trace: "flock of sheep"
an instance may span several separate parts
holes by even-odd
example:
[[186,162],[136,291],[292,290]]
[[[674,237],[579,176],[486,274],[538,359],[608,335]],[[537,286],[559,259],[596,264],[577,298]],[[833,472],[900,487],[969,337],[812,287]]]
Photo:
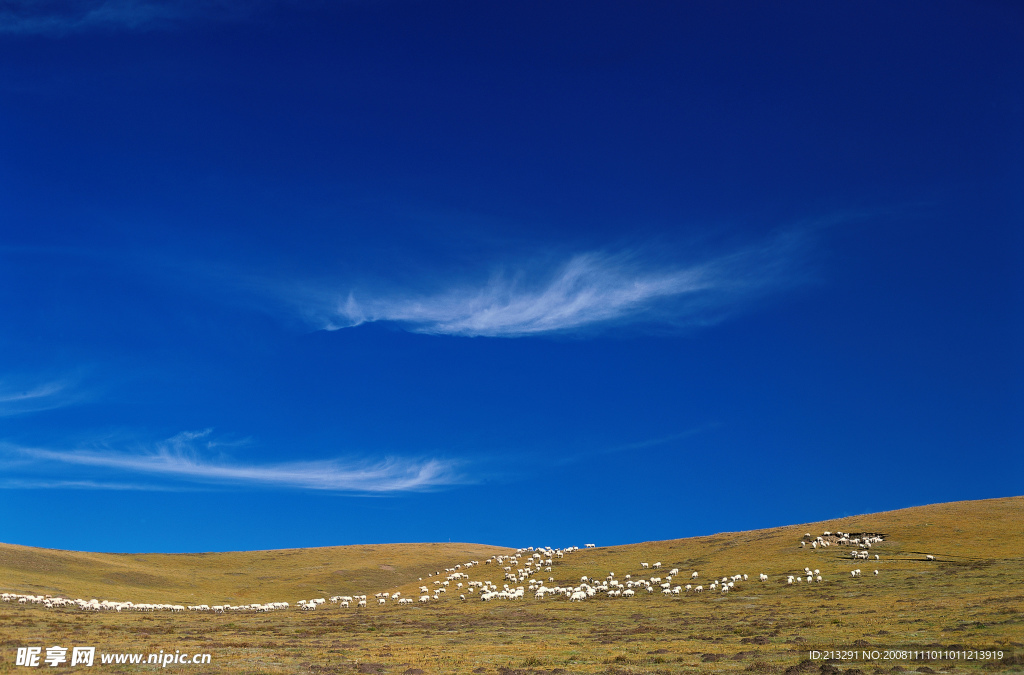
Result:
[[206,605],[190,606],[175,604],[134,603],[130,601],[120,601],[71,599],[46,595],[26,595],[11,593],[1,593],[0,598],[3,602],[15,602],[21,604],[38,604],[48,608],[73,607],[88,611],[131,611],[142,612],[165,611],[177,612],[194,611],[210,611],[220,613],[230,610],[235,611],[250,611],[263,612],[289,608],[289,602],[277,602],[261,604],[257,603],[238,606],[226,605]]
[[[600,595],[611,598],[632,598],[638,593],[678,596],[690,593],[701,595],[705,590],[725,594],[736,589],[736,584],[748,581],[748,574],[741,573],[712,578],[707,585],[695,583],[699,576],[699,571],[692,571],[685,586],[678,581],[680,568],[672,568],[663,576],[642,577],[627,573],[620,578],[613,571],[601,578],[582,576],[578,584],[555,584],[553,575],[542,581],[538,576],[552,571],[554,565],[566,555],[578,551],[579,547],[556,549],[549,547],[527,547],[513,554],[493,556],[485,561],[469,561],[444,570],[427,576],[437,578],[419,586],[418,603],[438,602],[451,588],[463,602],[476,595],[483,601],[524,599],[529,591],[537,601],[547,597],[566,597],[572,602],[582,601]],[[48,608],[71,607],[94,611],[188,611],[221,613],[239,611],[265,612],[290,609],[288,601],[241,605],[178,605],[71,599],[58,597],[1,593],[0,601],[24,604],[39,604]],[[835,545],[857,547],[852,550],[853,559],[866,559],[871,546],[884,541],[881,535],[871,534],[854,537],[848,533],[826,532],[815,538],[808,533],[799,541],[801,549],[809,545],[815,550]],[[471,580],[468,570],[489,565],[500,567],[504,575],[502,588],[490,580]],[[341,608],[366,608],[368,595],[336,595],[328,600]],[[820,570],[805,567],[802,574],[787,575],[785,585],[823,582]],[[374,596],[377,606],[393,601],[400,605],[414,605],[414,597],[402,597],[400,590],[392,593],[380,592]],[[315,610],[329,601],[324,597],[297,601],[296,608],[306,611]],[[639,562],[640,570],[660,570],[662,562]],[[769,575],[762,573],[757,577],[761,583],[769,581]],[[860,569],[851,570],[851,577],[860,577]]]

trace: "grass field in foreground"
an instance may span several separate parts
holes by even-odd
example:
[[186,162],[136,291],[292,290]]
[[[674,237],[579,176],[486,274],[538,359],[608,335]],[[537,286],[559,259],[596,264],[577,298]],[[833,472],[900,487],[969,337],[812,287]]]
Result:
[[[482,602],[477,596],[461,603],[453,583],[441,600],[410,606],[373,606],[373,594],[382,590],[417,597],[421,576],[431,586],[436,571],[511,550],[470,544],[409,544],[184,555],[121,555],[69,552],[0,545],[0,591],[143,602],[235,604],[366,593],[372,604],[361,611],[328,605],[312,613],[293,609],[263,614],[100,613],[0,603],[0,672],[30,671],[14,665],[17,646],[95,646],[98,652],[199,652],[213,655],[209,666],[171,665],[162,669],[198,673],[521,673],[863,672],[1024,672],[1024,497],[934,505],[779,528],[584,550],[569,554],[537,579],[577,585],[582,577],[664,576],[673,566],[681,569],[680,584],[696,569],[704,585],[713,578],[745,573],[751,578],[726,595],[708,592],[671,597],[642,593],[630,599],[599,596],[577,604],[561,598]],[[1002,661],[807,661],[811,648],[949,650],[1002,649]],[[872,560],[852,561],[847,547],[799,548],[801,535],[826,531],[881,532],[886,541],[871,548]],[[823,583],[786,586],[785,577],[807,567],[821,569]],[[470,579],[506,583],[499,565],[483,565],[469,569]],[[157,665],[97,665],[87,670],[116,673],[161,671]],[[641,569],[640,562],[663,562],[660,572]],[[772,578],[766,584],[755,581],[762,571]],[[850,577],[856,567],[864,576]]]

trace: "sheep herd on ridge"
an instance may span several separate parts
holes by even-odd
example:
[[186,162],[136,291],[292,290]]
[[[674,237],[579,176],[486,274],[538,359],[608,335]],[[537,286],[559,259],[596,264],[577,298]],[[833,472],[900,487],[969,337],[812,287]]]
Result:
[[[737,585],[749,581],[748,573],[739,573],[713,577],[707,582],[699,583],[701,571],[682,572],[676,566],[663,575],[646,577],[632,573],[620,575],[610,571],[602,577],[581,576],[579,583],[555,584],[553,575],[544,579],[565,556],[580,551],[579,546],[560,549],[548,547],[519,548],[514,554],[492,556],[482,562],[473,560],[459,564],[427,577],[437,577],[419,586],[418,598],[403,597],[400,591],[375,593],[373,605],[382,606],[392,602],[402,606],[439,602],[450,590],[463,602],[478,597],[481,601],[522,600],[529,594],[538,601],[548,598],[567,598],[571,602],[581,602],[598,596],[630,599],[641,593],[669,597],[701,594],[705,592],[725,595],[738,589]],[[2,602],[42,605],[47,608],[76,608],[87,611],[184,612],[265,612],[292,609],[290,602],[197,605],[138,603],[121,601],[71,599],[46,595],[25,595],[7,592],[0,594]],[[883,536],[876,534],[852,536],[848,533],[826,531],[817,538],[805,533],[799,547],[815,550],[832,546],[852,546],[852,559],[866,559],[871,546],[883,542]],[[341,609],[364,609],[368,607],[369,596],[352,594],[301,600],[293,606],[303,611],[314,611],[329,602]],[[802,573],[785,575],[784,585],[822,583],[824,578],[820,570],[805,567]],[[471,579],[470,570],[478,571],[488,566],[499,567],[504,575],[502,587],[489,580]],[[639,562],[639,569],[656,571],[662,569],[662,562]],[[768,574],[759,573],[759,583],[769,582]],[[861,569],[850,571],[851,578],[860,577]],[[682,584],[680,574],[691,583]],[[585,548],[596,548],[591,543]]]

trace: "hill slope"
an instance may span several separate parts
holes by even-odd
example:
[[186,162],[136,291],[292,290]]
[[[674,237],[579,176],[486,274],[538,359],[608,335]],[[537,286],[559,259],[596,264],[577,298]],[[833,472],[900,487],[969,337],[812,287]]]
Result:
[[[735,673],[849,675],[907,670],[968,673],[1019,672],[1024,668],[1024,497],[934,505],[770,529],[583,550],[570,553],[536,577],[548,585],[578,585],[581,577],[651,578],[680,567],[679,584],[698,571],[696,584],[744,573],[751,576],[728,593],[639,593],[629,598],[600,593],[579,603],[560,595],[483,602],[453,581],[446,594],[405,607],[392,601],[360,609],[328,604],[311,613],[293,608],[269,613],[84,612],[75,607],[49,609],[37,604],[0,603],[0,673],[15,671],[15,646],[94,645],[104,653],[171,651],[213,654],[213,662],[202,671],[228,674],[423,673],[474,675]],[[436,589],[437,570],[511,550],[470,544],[405,544],[186,555],[129,555],[82,553],[0,545],[0,590],[141,602],[209,603],[282,600],[399,590],[407,597],[417,595],[420,584]],[[931,654],[938,650],[998,650],[998,654],[957,661],[908,659],[823,662],[809,659],[813,649],[857,648]],[[800,548],[801,538],[827,531],[882,533],[884,541],[871,547],[871,560],[852,560],[849,547]],[[504,578],[507,562],[462,568],[474,580],[517,586]],[[786,577],[807,568],[820,569],[823,582],[786,584]],[[107,672],[138,673],[139,666],[106,665]],[[770,576],[768,584],[756,581],[760,572]],[[851,577],[850,570],[861,567],[863,577]]]
[[[0,591],[116,599],[129,598],[139,602],[210,603],[240,603],[296,599],[328,594],[352,594],[400,590],[411,595],[419,585],[418,579],[455,564],[515,551],[488,545],[431,543],[366,545],[242,552],[182,554],[116,554],[64,551],[0,544]],[[1024,496],[996,499],[946,503],[774,528],[583,550],[566,557],[553,572],[556,580],[570,582],[584,574],[594,575],[638,573],[640,561],[662,561],[667,569],[704,570],[709,574],[764,573],[776,577],[826,565],[833,574],[868,565],[849,559],[849,548],[814,550],[798,547],[802,534],[833,531],[882,533],[886,540],[871,551],[882,555],[879,564],[886,571],[922,570],[925,554],[938,556],[939,569],[977,568],[1001,560],[1024,561]],[[502,575],[486,568],[476,569],[500,583]]]
[[0,543],[0,590],[19,593],[61,595],[73,598],[91,598],[186,604],[246,604],[252,602],[286,601],[332,594],[352,594],[409,583],[459,561],[484,558],[510,550],[493,546],[451,543],[346,546],[245,552],[178,554],[111,554],[42,549]]

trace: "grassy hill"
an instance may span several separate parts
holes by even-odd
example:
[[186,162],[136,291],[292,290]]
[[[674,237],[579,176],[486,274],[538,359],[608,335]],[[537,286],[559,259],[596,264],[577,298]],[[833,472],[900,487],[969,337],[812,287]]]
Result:
[[188,604],[247,604],[253,602],[289,601],[326,595],[361,593],[409,583],[458,562],[510,552],[504,548],[483,545],[448,543],[345,546],[244,552],[177,554],[114,554],[53,550],[0,544],[0,590],[25,594],[46,594],[88,599],[93,598],[142,602]]
[[[167,648],[210,652],[216,661],[203,672],[248,673],[519,673],[654,673],[743,672],[780,673],[891,672],[891,666],[922,672],[1023,672],[1024,665],[1024,496],[934,505],[768,529],[582,550],[568,555],[537,578],[576,585],[582,577],[664,576],[671,567],[679,567],[681,585],[694,570],[705,585],[713,578],[745,573],[751,578],[726,595],[708,592],[675,596],[641,593],[630,599],[600,596],[575,604],[561,598],[460,602],[454,587],[437,602],[343,610],[329,605],[315,612],[286,611],[267,614],[114,614],[0,604],[0,672],[13,671],[13,646],[95,643],[98,648],[143,651]],[[420,578],[463,562],[511,552],[507,549],[472,544],[405,544],[186,555],[114,555],[0,546],[0,590],[150,602],[202,603],[270,601],[399,590],[406,596],[418,595]],[[1005,659],[944,662],[807,662],[811,647],[857,647],[877,649],[1000,649]],[[882,533],[886,541],[871,548],[872,560],[851,560],[848,547],[800,548],[802,535],[827,531]],[[468,569],[471,578],[504,584],[502,568],[492,564]],[[785,578],[806,568],[821,569],[823,583],[786,585]],[[104,666],[110,672],[138,672],[142,666]],[[663,562],[660,572],[641,568],[640,562]],[[769,583],[756,582],[759,572],[770,575]],[[861,579],[849,576],[855,567],[864,570]]]

